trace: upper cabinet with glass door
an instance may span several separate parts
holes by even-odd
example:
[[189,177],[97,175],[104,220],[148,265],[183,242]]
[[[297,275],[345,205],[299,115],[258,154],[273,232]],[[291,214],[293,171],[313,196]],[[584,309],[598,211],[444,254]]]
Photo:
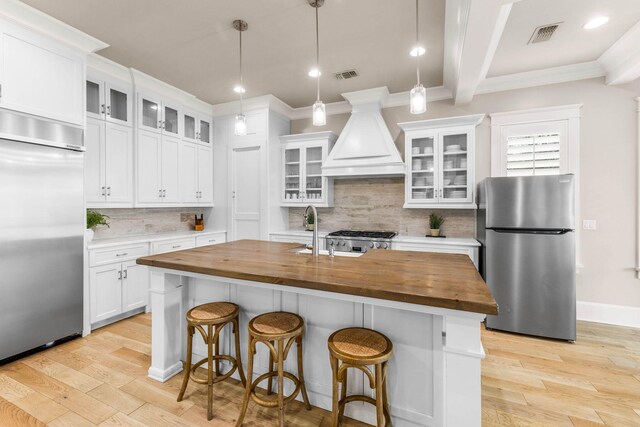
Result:
[[89,74],[86,80],[86,112],[88,116],[96,119],[105,120],[123,125],[132,126],[132,90],[131,85],[113,80],[105,79]]
[[209,144],[211,143],[212,123],[211,118],[205,115],[188,110],[185,110],[182,115],[182,126],[183,134],[182,136],[184,140],[195,143]]
[[163,100],[156,96],[150,94],[138,93],[138,128],[161,133],[176,137],[181,137],[181,122],[180,118],[181,112],[177,104],[170,101]]
[[405,208],[427,208],[474,209],[475,171],[474,167],[475,153],[475,128],[485,117],[481,115],[476,115],[419,121],[398,124],[405,131],[405,160],[407,171],[405,182]]
[[317,132],[304,134],[281,136],[282,146],[282,163],[281,206],[305,206],[310,204],[320,207],[333,207],[333,179],[322,176],[322,166],[329,152],[337,139],[337,135],[332,132]]

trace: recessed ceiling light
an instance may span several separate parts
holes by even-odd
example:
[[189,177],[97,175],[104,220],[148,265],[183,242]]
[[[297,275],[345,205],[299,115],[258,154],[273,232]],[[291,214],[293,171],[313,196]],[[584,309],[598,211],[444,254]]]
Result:
[[245,93],[246,91],[242,86],[238,85],[236,86],[235,86],[233,90],[237,93]]
[[410,52],[409,52],[412,57],[421,56],[425,54],[426,53],[426,49],[425,48],[421,46],[417,46],[410,50]]
[[594,29],[599,27],[605,24],[609,21],[609,17],[605,16],[599,16],[593,18],[586,23],[583,27],[585,29]]
[[318,77],[322,75],[320,71],[318,69],[314,68],[308,72],[308,74],[309,76],[314,78]]

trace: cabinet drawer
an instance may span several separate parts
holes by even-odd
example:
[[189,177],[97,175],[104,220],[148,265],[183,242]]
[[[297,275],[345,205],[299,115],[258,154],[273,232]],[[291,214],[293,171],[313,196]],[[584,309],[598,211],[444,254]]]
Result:
[[425,252],[445,253],[454,254],[460,254],[467,255],[477,267],[478,255],[478,248],[474,247],[434,245],[414,243],[392,243],[392,250],[399,250]]
[[198,247],[216,244],[225,243],[226,241],[226,233],[216,233],[218,234],[213,234],[201,236],[197,236],[195,242],[195,246]]
[[89,265],[91,267],[130,260],[149,255],[149,247],[147,243],[141,243],[143,244],[130,245],[100,249],[89,250]]
[[185,238],[166,241],[156,242],[152,243],[152,253],[157,254],[188,249],[195,248],[195,239],[192,237],[188,238]]

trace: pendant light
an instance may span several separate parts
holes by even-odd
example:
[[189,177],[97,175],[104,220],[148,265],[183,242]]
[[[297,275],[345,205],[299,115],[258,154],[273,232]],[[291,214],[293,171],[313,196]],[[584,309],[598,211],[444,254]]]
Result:
[[418,0],[416,0],[416,56],[415,54],[416,62],[417,83],[410,93],[410,112],[413,114],[421,114],[426,112],[426,90],[420,82],[420,75],[419,60],[420,56],[419,47],[419,11]]
[[240,81],[239,85],[234,88],[235,92],[239,93],[240,99],[240,112],[235,117],[234,133],[238,136],[243,136],[247,134],[246,116],[243,113],[243,94],[245,91],[243,84],[242,61],[242,33],[247,30],[248,24],[242,20],[233,20],[233,26],[239,33],[239,73]]
[[326,109],[324,104],[320,99],[320,75],[321,77],[319,61],[319,30],[318,9],[324,4],[324,0],[308,0],[310,6],[315,7],[316,31],[316,59],[317,81],[317,98],[312,108],[312,118],[314,126],[322,126],[326,125]]

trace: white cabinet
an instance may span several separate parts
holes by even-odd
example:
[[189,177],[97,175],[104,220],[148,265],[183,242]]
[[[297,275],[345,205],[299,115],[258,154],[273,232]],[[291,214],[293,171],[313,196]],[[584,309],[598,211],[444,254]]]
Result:
[[51,39],[4,20],[0,20],[0,82],[1,88],[0,107],[79,125],[84,124],[83,112],[84,57]]
[[88,117],[87,121],[85,139],[86,150],[85,159],[85,194],[88,207],[103,207],[107,205],[120,206],[133,206],[133,132],[131,127]]
[[213,202],[212,152],[211,148],[184,141],[183,141],[180,148],[180,192],[181,200],[184,204],[199,205],[207,205],[211,206]]
[[176,104],[169,101],[163,100],[154,95],[142,93],[138,93],[138,128],[145,130],[164,134],[170,136],[177,137],[181,137],[180,125],[180,107]]
[[195,241],[195,246],[198,247],[224,243],[226,242],[226,233],[222,232],[221,233],[205,234],[207,235],[196,236]]
[[186,237],[180,238],[173,239],[154,242],[152,244],[152,254],[159,254],[163,253],[183,250],[187,249],[191,249],[195,247],[195,241],[194,237]]
[[156,133],[138,129],[137,156],[137,204],[153,204],[176,203],[180,201],[179,194],[179,168],[180,140]]
[[149,276],[147,267],[136,264],[136,258],[148,255],[149,251],[148,243],[143,244],[127,245],[97,249],[89,251],[89,278],[90,322],[94,324],[98,323],[103,324],[108,323],[109,319],[117,320],[125,313],[147,306],[148,301]]
[[212,121],[210,117],[197,113],[191,111],[185,110],[182,117],[183,140],[194,143],[198,142],[204,144],[210,144],[212,139]]
[[104,120],[122,125],[132,126],[132,90],[131,85],[113,80],[104,79],[97,75],[88,75],[86,81],[86,116],[96,119]]
[[281,206],[301,206],[311,204],[320,207],[328,207],[333,206],[333,180],[322,176],[322,165],[338,136],[332,132],[317,132],[304,134],[281,136],[282,146],[282,157]]
[[475,128],[483,119],[485,115],[472,115],[468,116],[403,123],[398,124],[405,131],[405,161],[406,165],[405,190],[405,208],[448,208],[475,209],[474,199],[475,181]]

